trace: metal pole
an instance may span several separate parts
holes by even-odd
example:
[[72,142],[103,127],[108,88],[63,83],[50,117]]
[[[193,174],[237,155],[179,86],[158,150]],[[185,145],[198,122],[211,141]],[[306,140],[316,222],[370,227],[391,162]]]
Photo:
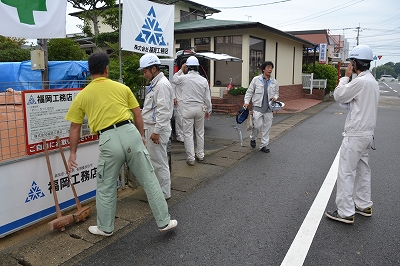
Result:
[[122,57],[121,40],[121,0],[119,0],[119,74],[120,74],[119,78],[119,82],[122,83],[123,83],[122,74]]
[[48,48],[47,44],[48,40],[46,39],[41,39],[41,47],[44,52],[44,70],[42,70],[42,89],[47,89],[49,88],[49,84],[48,67]]

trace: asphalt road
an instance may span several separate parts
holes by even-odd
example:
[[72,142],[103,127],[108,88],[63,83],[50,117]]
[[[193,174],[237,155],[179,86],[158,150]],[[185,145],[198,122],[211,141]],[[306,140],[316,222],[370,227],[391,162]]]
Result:
[[399,177],[400,167],[399,161],[400,99],[395,90],[400,91],[397,84],[391,84],[392,90],[380,82],[382,92],[375,135],[376,150],[370,152],[370,162],[373,178],[372,182],[373,216],[369,218],[357,215],[353,225],[348,225],[330,220],[323,215],[323,211],[334,209],[336,188],[327,186],[326,179],[332,181],[336,168],[332,167],[339,149],[342,138],[341,134],[347,110],[341,108],[335,103],[285,133],[270,144],[271,154],[256,152],[220,176],[203,183],[189,195],[171,207],[170,211],[179,222],[178,229],[162,235],[154,232],[154,221],[150,220],[139,227],[85,258],[76,265],[280,265],[288,254],[292,255],[288,265],[400,265],[400,219],[398,214],[400,181]]
[[400,97],[400,82],[396,81],[394,82],[379,82],[379,83],[381,90],[381,96],[398,97]]

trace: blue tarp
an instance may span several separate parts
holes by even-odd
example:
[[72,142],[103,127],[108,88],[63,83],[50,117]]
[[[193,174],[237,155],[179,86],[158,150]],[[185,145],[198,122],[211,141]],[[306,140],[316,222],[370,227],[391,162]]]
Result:
[[[19,91],[24,90],[38,90],[42,89],[42,74],[41,70],[31,70],[31,61],[17,62],[6,62],[0,63],[0,92],[4,92],[8,88],[12,88]],[[48,61],[49,89],[74,88],[80,88],[89,74],[87,61]]]

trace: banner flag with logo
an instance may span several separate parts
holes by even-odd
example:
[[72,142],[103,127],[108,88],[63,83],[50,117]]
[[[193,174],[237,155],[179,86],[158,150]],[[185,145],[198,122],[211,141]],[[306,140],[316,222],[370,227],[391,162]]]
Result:
[[125,0],[123,4],[123,12],[121,32],[121,49],[141,53],[152,53],[163,56],[173,56],[174,30],[174,6],[159,4],[144,0]]
[[8,37],[13,37],[31,39],[66,38],[66,14],[67,0],[0,0],[0,35]]

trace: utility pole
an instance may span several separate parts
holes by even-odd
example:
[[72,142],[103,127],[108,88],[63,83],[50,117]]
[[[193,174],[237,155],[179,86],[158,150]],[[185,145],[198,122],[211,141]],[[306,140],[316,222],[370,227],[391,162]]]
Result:
[[49,88],[48,63],[48,49],[47,42],[48,44],[48,39],[40,39],[40,44],[39,44],[41,48],[44,52],[44,68],[42,71],[42,89],[47,89]]
[[119,82],[123,84],[122,71],[122,57],[121,40],[121,0],[119,0],[119,11],[118,9],[119,17]]
[[360,27],[360,23],[359,26],[355,29],[357,29],[357,33],[356,42],[358,46],[359,44],[359,37]]

